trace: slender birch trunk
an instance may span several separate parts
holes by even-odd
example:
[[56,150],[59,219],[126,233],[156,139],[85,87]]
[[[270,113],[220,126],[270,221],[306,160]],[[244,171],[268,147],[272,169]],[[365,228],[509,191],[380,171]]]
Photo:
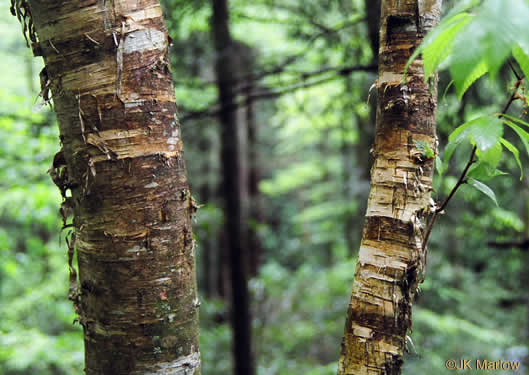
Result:
[[[197,210],[188,188],[168,54],[168,37],[158,0],[13,0],[15,11],[28,10],[22,20],[28,25],[33,52],[44,57],[45,69],[41,72],[42,96],[46,99],[50,90],[59,123],[62,149],[56,156],[50,173],[64,196],[62,211],[66,226],[71,228],[68,244],[71,273],[70,297],[74,300],[79,322],[84,328],[86,375],[199,374],[198,305],[191,215]],[[72,266],[74,250],[78,255],[79,284]],[[73,223],[67,223],[69,211],[73,213]]]
[[411,327],[411,310],[418,286],[423,278],[426,256],[425,251],[422,247],[424,217],[429,210],[434,158],[428,156],[416,145],[423,143],[436,153],[435,117],[437,104],[436,79],[431,87],[424,82],[422,60],[415,61],[410,68],[405,84],[402,83],[405,64],[416,46],[420,43],[426,32],[438,22],[441,11],[441,0],[382,0],[379,59],[379,75],[376,85],[378,92],[376,138],[373,149],[374,163],[371,172],[371,186],[365,222],[351,300],[349,305],[338,371],[339,375],[383,374],[388,375],[400,374],[407,334]]

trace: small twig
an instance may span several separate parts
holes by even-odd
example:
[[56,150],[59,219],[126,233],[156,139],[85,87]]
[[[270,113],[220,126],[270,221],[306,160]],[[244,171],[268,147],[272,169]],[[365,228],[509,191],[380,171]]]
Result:
[[508,63],[510,67],[517,79],[519,81],[523,80],[523,77],[518,73],[514,67],[514,66],[510,60],[508,60]]
[[471,165],[473,164],[476,151],[477,151],[477,147],[475,145],[473,148],[468,162],[460,176],[456,184],[442,204],[437,208],[435,210],[432,218],[428,226],[422,245],[422,250],[424,251],[436,220],[438,215],[445,209],[449,202],[455,194],[458,189],[462,184],[467,183],[465,178],[468,171]]
[[[455,194],[459,187],[465,183],[466,183],[466,176],[470,167],[474,163],[474,159],[477,149],[474,145],[469,159],[455,186],[453,187],[448,196],[440,206],[436,208],[426,230],[422,245],[423,252],[425,249],[434,225],[438,216],[446,207]],[[503,110],[499,115],[499,118],[506,114],[511,105],[518,97],[518,91],[522,82],[524,78],[518,74],[511,63],[509,61],[509,64],[517,79],[513,89],[513,92],[509,100],[506,104]]]
[[57,54],[61,55],[61,53],[59,51],[54,45],[50,39],[49,41],[48,41],[50,45]]
[[97,45],[101,45],[101,43],[100,43],[91,37],[86,33],[84,34],[87,38],[88,39]]

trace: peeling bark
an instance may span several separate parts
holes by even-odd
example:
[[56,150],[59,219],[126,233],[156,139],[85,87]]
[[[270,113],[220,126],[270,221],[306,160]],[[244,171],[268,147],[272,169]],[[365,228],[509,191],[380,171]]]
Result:
[[441,0],[429,1],[407,0],[382,0],[379,60],[379,77],[376,84],[378,94],[376,139],[373,151],[375,161],[371,171],[371,186],[363,234],[351,300],[349,305],[338,371],[338,375],[353,374],[400,374],[407,334],[411,327],[411,310],[418,286],[423,279],[426,255],[422,246],[424,217],[429,213],[434,161],[417,148],[417,141],[426,143],[436,153],[435,117],[437,104],[436,78],[430,87],[424,82],[422,60],[417,60],[410,66],[405,85],[403,82],[405,64],[415,48],[419,45],[426,32],[438,22],[441,10]]
[[[72,0],[68,1],[30,0],[31,16],[38,38],[31,38],[34,53],[44,57],[45,69],[41,74],[44,99],[50,89],[59,124],[62,149],[56,156],[50,173],[63,194],[64,201],[61,209],[66,226],[73,228],[68,242],[71,273],[70,297],[74,300],[79,322],[84,328],[86,375],[153,374],[200,374],[200,359],[198,333],[198,301],[195,275],[194,244],[191,222],[196,206],[188,188],[172,80],[168,58],[168,39],[159,0]],[[79,270],[79,284],[72,266],[74,250],[77,254]],[[69,213],[73,213],[73,223],[67,223]]]

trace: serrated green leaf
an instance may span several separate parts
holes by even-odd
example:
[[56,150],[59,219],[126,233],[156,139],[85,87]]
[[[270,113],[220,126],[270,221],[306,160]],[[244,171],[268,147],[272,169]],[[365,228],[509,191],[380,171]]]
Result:
[[[405,77],[411,63],[422,53],[427,49],[432,49],[430,52],[432,60],[429,63],[429,70],[433,71],[448,54],[450,50],[446,51],[446,56],[444,50],[440,50],[436,53],[431,46],[436,44],[446,45],[446,48],[451,48],[454,39],[457,34],[457,31],[451,38],[450,34],[453,32],[451,30],[461,24],[461,28],[471,19],[470,15],[466,13],[462,13],[446,18],[441,23],[428,33],[421,44],[417,47],[405,66],[404,75]],[[434,56],[438,54],[439,55],[437,64],[433,64]],[[429,77],[425,74],[425,80]],[[443,41],[438,41],[439,37]],[[431,65],[435,65],[432,70]],[[444,34],[449,31],[448,35]],[[425,73],[426,71],[426,65],[425,67]]]
[[486,62],[483,60],[476,59],[474,56],[467,59],[461,59],[456,63],[452,62],[450,70],[456,89],[458,99],[461,100],[466,91],[469,89],[472,84],[488,72],[488,68]]
[[468,181],[469,184],[474,187],[481,192],[494,201],[494,202],[498,207],[498,203],[495,194],[492,189],[483,183],[471,177]]
[[492,79],[495,79],[496,74],[507,58],[510,54],[513,48],[523,36],[529,34],[529,29],[527,25],[527,20],[529,16],[529,5],[527,1],[511,1],[507,2],[504,0],[486,0],[480,8],[480,13],[478,22],[484,31],[483,37],[479,41],[483,46],[484,56]]
[[524,179],[523,178],[523,170],[521,162],[519,155],[519,150],[513,145],[509,142],[503,138],[501,139],[500,140],[501,144],[511,152],[515,158],[520,170],[520,180]]
[[[454,80],[459,99],[475,81],[488,72],[493,79],[516,45],[520,45],[520,39],[529,34],[529,1],[511,1],[507,3],[503,0],[486,0],[476,10],[476,14],[465,29],[459,32],[454,42],[450,59],[450,71]],[[529,51],[525,51],[528,56]]]
[[474,142],[481,152],[484,152],[498,143],[503,133],[503,125],[501,120],[494,116],[484,116],[471,120],[455,129],[449,136],[449,143],[447,147],[452,144],[458,144],[468,137]]
[[451,51],[456,37],[462,28],[467,25],[471,18],[472,17],[466,14],[462,14],[453,24],[449,24],[431,43],[427,44],[422,52],[424,67],[424,76],[426,80],[433,74],[441,62],[442,62],[447,58]]

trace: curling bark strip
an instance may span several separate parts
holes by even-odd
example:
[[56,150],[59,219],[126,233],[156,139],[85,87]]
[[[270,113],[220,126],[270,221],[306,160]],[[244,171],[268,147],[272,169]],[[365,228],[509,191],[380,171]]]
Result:
[[[412,62],[404,83],[404,69],[407,61],[426,33],[439,22],[442,0],[382,0],[379,59],[379,76],[375,86],[378,91],[376,138],[373,148],[374,163],[371,172],[371,185],[364,229],[356,270],[352,295],[348,309],[344,335],[338,369],[338,375],[400,374],[408,331],[411,327],[411,310],[418,286],[423,278],[426,256],[422,248],[425,216],[431,211],[430,196],[437,143],[435,128],[437,101],[437,78],[432,79],[430,87],[424,80],[422,59]],[[433,157],[425,152],[424,145],[433,151]]]
[[[50,173],[63,194],[62,214],[73,213],[73,232],[69,242],[71,254],[74,247],[78,257],[79,285],[70,290],[84,331],[86,370],[87,375],[199,374],[198,305],[191,215],[197,210],[188,188],[168,53],[168,37],[158,0],[30,0],[31,20],[38,38],[31,39],[34,54],[44,56],[45,68],[41,74],[42,96],[46,99],[50,90],[59,123],[62,149],[56,156]],[[27,0],[15,0],[14,6],[25,4]]]

